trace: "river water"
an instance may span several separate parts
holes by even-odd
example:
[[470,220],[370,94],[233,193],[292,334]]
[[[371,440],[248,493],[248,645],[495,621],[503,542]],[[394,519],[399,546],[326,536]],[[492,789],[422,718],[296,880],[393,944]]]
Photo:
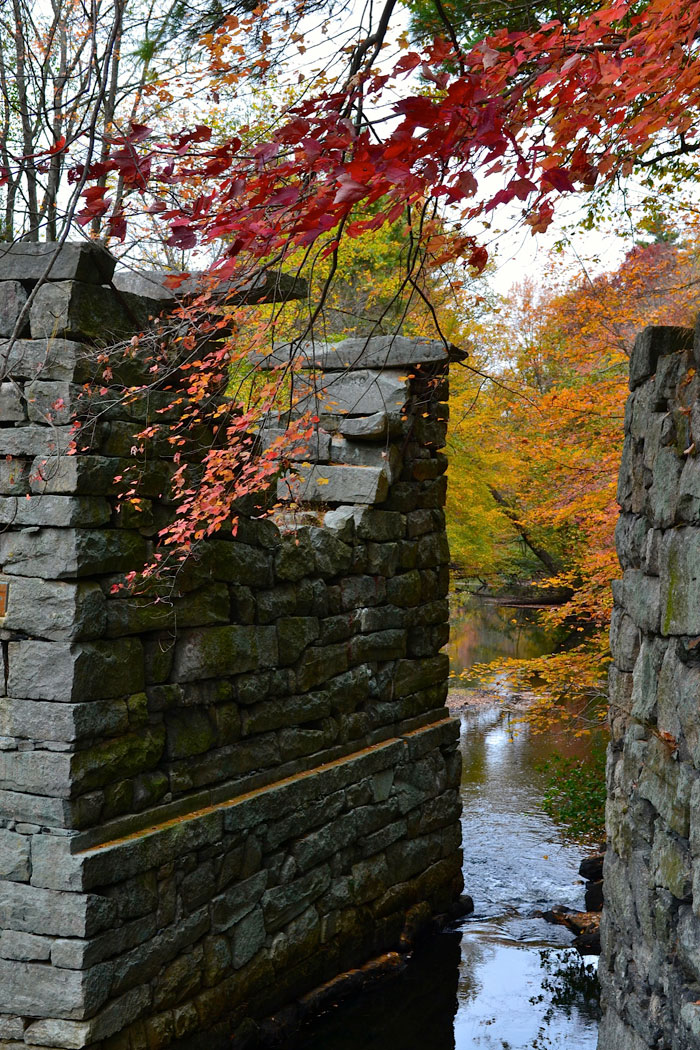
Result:
[[[554,753],[568,750],[565,740],[556,734],[532,735],[500,703],[483,701],[479,705],[466,707],[461,713],[463,828],[465,891],[474,898],[475,912],[418,948],[402,976],[381,980],[356,1000],[342,1005],[301,1033],[293,1045],[298,1050],[595,1050],[598,1017],[596,959],[583,957],[569,947],[573,935],[564,927],[550,925],[532,913],[559,904],[583,911],[583,885],[577,870],[585,849],[571,841],[539,807],[543,786],[542,761]],[[550,651],[556,642],[537,626],[531,611],[473,601],[454,616],[449,651],[454,672],[502,655],[524,657]],[[497,687],[507,701],[508,684],[506,680]]]

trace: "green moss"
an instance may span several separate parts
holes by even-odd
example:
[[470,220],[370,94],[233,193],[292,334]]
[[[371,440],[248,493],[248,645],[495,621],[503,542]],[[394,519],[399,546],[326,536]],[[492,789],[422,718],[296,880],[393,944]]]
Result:
[[667,636],[671,625],[675,618],[674,602],[679,580],[678,554],[676,550],[672,548],[669,553],[668,566],[668,572],[669,580],[667,598],[662,627],[662,633]]

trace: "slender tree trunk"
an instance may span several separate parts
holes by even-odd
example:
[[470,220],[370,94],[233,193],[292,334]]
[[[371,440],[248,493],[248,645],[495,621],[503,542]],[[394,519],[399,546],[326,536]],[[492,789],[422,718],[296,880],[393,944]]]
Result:
[[35,151],[35,143],[33,135],[28,83],[26,46],[23,33],[24,25],[20,0],[12,0],[15,23],[14,30],[17,96],[21,122],[24,155],[21,166],[26,186],[26,203],[28,215],[28,229],[24,239],[32,241],[39,241],[38,172],[32,155]]
[[563,566],[545,549],[533,539],[531,535],[523,525],[517,512],[517,508],[501,493],[492,487],[490,489],[493,498],[500,506],[526,545],[553,576],[557,576]]

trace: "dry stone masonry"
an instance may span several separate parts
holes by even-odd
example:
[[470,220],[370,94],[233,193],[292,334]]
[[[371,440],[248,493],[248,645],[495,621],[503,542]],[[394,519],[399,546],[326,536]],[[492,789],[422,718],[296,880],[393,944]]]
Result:
[[[183,574],[170,604],[113,592],[113,585],[151,556],[154,535],[170,515],[167,453],[146,463],[139,513],[116,506],[116,478],[131,463],[135,432],[167,401],[126,402],[117,387],[103,386],[99,417],[81,436],[79,453],[69,454],[72,416],[82,384],[95,373],[95,345],[131,334],[169,302],[160,278],[113,277],[114,260],[95,244],[67,244],[59,254],[43,245],[0,246],[0,643],[0,1046],[158,1050],[204,1030],[239,1031],[334,976],[400,944],[407,932],[449,906],[461,889],[457,729],[445,710],[448,560],[444,523],[447,354],[441,345],[395,337],[303,348],[315,368],[324,370],[323,397],[309,384],[321,420],[301,475],[279,480],[280,496],[302,506],[271,519],[242,516],[236,537],[219,534]],[[280,347],[258,367],[272,368],[291,348]],[[27,320],[13,346],[7,340],[24,311]],[[43,274],[48,277],[26,309],[27,297]]]
[[700,379],[700,331],[650,326],[637,338],[630,364],[630,392],[625,415],[625,440],[618,494],[621,510],[616,541],[624,576],[614,586],[614,609],[611,636],[614,663],[610,678],[612,740],[608,757],[608,847],[605,870],[601,973],[605,1007],[599,1050],[697,1050],[700,1046]]

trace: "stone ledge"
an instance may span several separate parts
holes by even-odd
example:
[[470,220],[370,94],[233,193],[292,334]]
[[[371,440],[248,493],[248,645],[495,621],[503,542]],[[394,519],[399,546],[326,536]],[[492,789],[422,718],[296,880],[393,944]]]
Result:
[[[374,744],[360,751],[355,750],[279,779],[252,786],[253,778],[233,784],[236,796],[222,797],[226,790],[231,791],[231,785],[223,785],[165,807],[103,826],[99,831],[114,834],[114,838],[107,841],[95,841],[96,832],[92,831],[64,838],[74,857],[88,858],[130,843],[140,841],[186,823],[229,811],[241,804],[254,802],[272,791],[279,790],[294,784],[302,784],[323,774],[333,775],[333,771],[346,769],[359,760],[371,765],[380,756],[390,759],[408,747],[413,755],[418,755],[417,749],[455,744],[459,731],[459,722],[439,711],[426,714],[424,725],[413,727],[403,736],[395,736]],[[120,870],[114,877],[120,879],[125,876]],[[128,827],[142,822],[142,827]],[[439,721],[434,720],[435,714],[441,716]]]

